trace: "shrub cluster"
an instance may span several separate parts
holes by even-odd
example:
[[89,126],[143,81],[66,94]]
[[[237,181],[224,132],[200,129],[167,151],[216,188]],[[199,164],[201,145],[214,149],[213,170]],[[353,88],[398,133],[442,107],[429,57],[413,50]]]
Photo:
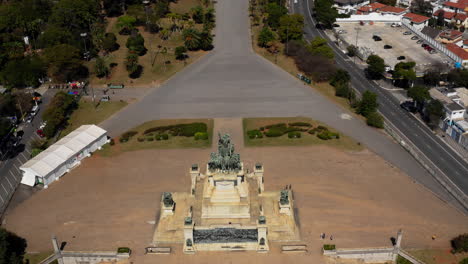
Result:
[[117,253],[131,253],[131,252],[130,248],[126,247],[119,247],[117,251]]
[[162,133],[164,134],[157,134],[155,137],[155,139],[159,141],[162,140],[167,140],[169,139],[169,135],[166,133]]
[[335,139],[339,139],[339,133],[335,133],[328,130],[325,130],[317,134],[317,137],[323,140]]
[[453,249],[452,251],[455,253],[468,252],[468,233],[466,233],[458,236],[451,240],[452,247]]
[[158,134],[162,134],[166,133],[171,135],[174,136],[181,136],[190,137],[195,136],[196,133],[201,132],[206,133],[208,132],[207,125],[204,123],[190,123],[188,124],[181,124],[165,126],[155,127],[145,130],[143,134],[146,135],[153,132],[157,132]]
[[194,136],[195,140],[207,140],[208,138],[208,133],[206,132],[196,132]]
[[247,134],[250,139],[261,138],[263,138],[263,134],[260,130],[257,129],[253,130],[247,131]]
[[308,127],[310,127],[313,126],[309,123],[305,122],[293,122],[288,124],[290,126]]
[[46,137],[50,138],[54,136],[59,128],[66,124],[68,117],[73,111],[77,106],[74,95],[71,95],[61,91],[56,93],[42,116],[43,121],[47,122],[47,124],[44,128],[43,131]]
[[336,248],[337,247],[333,244],[324,244],[323,247],[324,250],[335,250]]
[[124,133],[120,136],[119,141],[122,143],[128,142],[131,138],[137,134],[139,133],[135,131],[128,131]]
[[292,131],[288,133],[288,138],[293,138],[291,139],[297,138],[301,138],[301,132],[297,131]]

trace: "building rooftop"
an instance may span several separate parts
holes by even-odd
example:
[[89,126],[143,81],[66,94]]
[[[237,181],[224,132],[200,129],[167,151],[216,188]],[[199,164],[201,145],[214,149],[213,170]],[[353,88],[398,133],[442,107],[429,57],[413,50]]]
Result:
[[450,2],[448,1],[443,3],[444,6],[451,7],[458,9],[464,10],[467,6],[468,8],[468,1],[464,0],[460,0],[457,2]]
[[460,47],[455,44],[451,43],[447,43],[449,44],[446,44],[446,48],[452,52],[463,60],[468,60],[468,52],[464,50],[464,49]]
[[424,16],[413,13],[407,13],[402,17],[410,19],[411,22],[419,24],[420,23],[422,23],[430,19],[429,17]]
[[334,0],[335,5],[336,4],[343,5],[352,4],[356,4],[361,3],[367,1],[365,0]]
[[449,109],[451,111],[456,111],[465,110],[465,108],[458,104],[454,102],[450,103],[445,105],[447,109]]
[[425,26],[422,30],[421,32],[426,35],[429,36],[429,37],[434,39],[439,35],[440,31],[440,30],[427,26]]
[[380,9],[380,12],[389,13],[399,14],[403,13],[407,11],[406,9],[397,7],[389,6],[385,6]]
[[443,38],[449,40],[454,40],[460,38],[461,38],[463,33],[457,30],[452,30],[448,29],[450,30],[443,30],[439,35],[440,38]]
[[465,120],[459,120],[461,121],[456,121],[455,123],[457,127],[458,127],[465,132],[468,132],[468,122]]

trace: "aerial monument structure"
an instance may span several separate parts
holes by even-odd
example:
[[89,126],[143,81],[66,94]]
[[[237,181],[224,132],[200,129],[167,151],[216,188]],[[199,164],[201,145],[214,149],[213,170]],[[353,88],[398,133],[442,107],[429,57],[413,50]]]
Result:
[[194,253],[198,251],[222,251],[251,250],[259,252],[268,252],[270,242],[279,241],[283,242],[299,240],[299,231],[295,220],[292,190],[288,188],[274,192],[268,192],[264,190],[264,169],[261,163],[256,163],[252,171],[245,169],[239,154],[235,153],[235,149],[229,135],[219,135],[218,146],[218,152],[212,153],[206,167],[206,172],[202,174],[198,165],[194,164],[189,170],[191,181],[191,188],[189,193],[163,193],[161,200],[161,211],[156,229],[153,238],[153,244],[157,246],[169,243],[183,243],[183,249],[185,253]]

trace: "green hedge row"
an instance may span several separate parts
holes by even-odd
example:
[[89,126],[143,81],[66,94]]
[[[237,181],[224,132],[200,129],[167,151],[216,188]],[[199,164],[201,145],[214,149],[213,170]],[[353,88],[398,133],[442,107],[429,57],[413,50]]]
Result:
[[182,124],[155,127],[145,130],[143,134],[147,134],[155,132],[162,134],[166,133],[171,135],[174,136],[183,136],[190,137],[195,136],[196,133],[201,132],[208,133],[208,131],[207,124],[199,122],[194,123]]
[[119,141],[122,143],[129,141],[131,138],[137,134],[139,133],[135,131],[128,131],[124,133],[120,136]]

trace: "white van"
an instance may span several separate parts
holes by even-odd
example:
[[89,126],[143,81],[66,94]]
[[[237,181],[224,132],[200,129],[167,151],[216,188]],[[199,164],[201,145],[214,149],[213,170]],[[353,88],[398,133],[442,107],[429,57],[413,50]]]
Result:
[[39,112],[39,106],[38,105],[34,105],[31,111],[31,115],[34,116]]

